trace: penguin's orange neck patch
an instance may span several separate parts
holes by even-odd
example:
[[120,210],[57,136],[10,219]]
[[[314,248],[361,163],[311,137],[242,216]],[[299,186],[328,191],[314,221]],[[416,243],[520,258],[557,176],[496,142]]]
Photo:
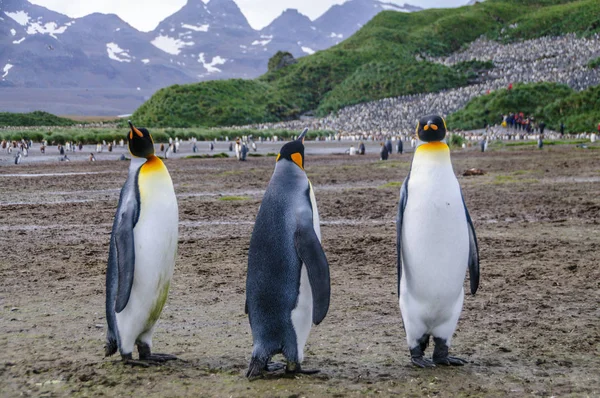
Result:
[[435,152],[446,152],[450,151],[448,145],[444,143],[439,141],[434,141],[436,142],[431,142],[423,144],[418,147],[416,151],[417,153],[422,152],[430,153]]
[[144,164],[142,167],[144,172],[155,172],[164,169],[164,164],[157,156],[153,155],[148,158],[148,159]]

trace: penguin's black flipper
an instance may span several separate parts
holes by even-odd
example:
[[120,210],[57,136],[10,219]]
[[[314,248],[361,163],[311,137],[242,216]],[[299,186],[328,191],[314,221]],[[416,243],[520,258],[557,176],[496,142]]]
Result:
[[465,210],[468,225],[469,233],[469,261],[468,265],[470,278],[470,290],[472,295],[474,295],[478,289],[480,276],[479,253],[477,239],[474,227],[470,216],[463,199],[463,203]]
[[117,292],[115,306],[115,312],[118,313],[122,311],[128,303],[133,283],[135,261],[134,234],[133,230],[138,221],[139,213],[139,193],[137,188],[138,174],[136,173],[135,178],[128,178],[121,192],[118,209],[116,214],[112,232],[118,270],[118,275]]
[[398,296],[400,296],[400,285],[402,274],[402,232],[403,214],[406,206],[408,195],[408,184],[410,173],[404,181],[401,187],[399,204],[397,217],[396,221],[397,233],[397,282]]
[[297,221],[298,221],[297,228],[295,232],[295,242],[296,252],[306,266],[313,297],[313,322],[316,326],[324,319],[328,311],[330,300],[330,282],[329,265],[323,249],[314,229],[312,222],[312,212],[298,214]]

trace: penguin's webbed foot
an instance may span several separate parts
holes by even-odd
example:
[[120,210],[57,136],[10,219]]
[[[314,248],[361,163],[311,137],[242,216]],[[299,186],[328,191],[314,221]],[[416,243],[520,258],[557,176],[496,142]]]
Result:
[[445,339],[441,338],[434,337],[435,348],[433,354],[433,362],[436,364],[450,366],[462,366],[468,362],[464,359],[448,356],[448,350],[449,348],[447,344]]
[[130,359],[126,359],[122,361],[125,364],[134,367],[138,366],[139,367],[143,367],[147,368],[154,364],[149,362],[150,361],[138,360]]
[[265,366],[265,370],[268,372],[275,372],[281,370],[285,368],[285,364],[284,364],[280,362],[270,362]]
[[320,372],[321,371],[317,369],[309,370],[302,369],[301,365],[299,363],[293,362],[288,362],[286,366],[285,374],[303,374],[310,375],[315,374]]
[[140,356],[140,360],[154,362],[162,363],[173,360],[179,360],[176,356],[169,354],[154,353],[144,357]]
[[422,356],[416,357],[412,356],[411,359],[412,364],[418,367],[423,368],[430,368],[435,367],[435,364],[430,360]]
[[461,358],[448,356],[446,357],[438,358],[434,358],[433,362],[437,365],[456,366],[463,366],[463,365],[468,363],[469,362]]
[[146,368],[151,366],[151,363],[148,362],[144,360],[134,360],[131,353],[127,354],[121,354],[122,360],[124,364],[129,365],[133,367],[137,366],[142,367],[146,367]]

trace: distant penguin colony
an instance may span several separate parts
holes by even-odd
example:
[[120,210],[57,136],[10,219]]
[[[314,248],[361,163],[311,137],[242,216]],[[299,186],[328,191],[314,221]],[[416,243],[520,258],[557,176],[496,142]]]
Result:
[[[420,367],[431,367],[437,365],[463,365],[466,361],[448,355],[448,350],[462,310],[464,293],[463,284],[466,269],[469,268],[471,295],[476,293],[479,283],[479,257],[476,235],[451,163],[449,147],[445,142],[446,130],[445,120],[436,115],[422,117],[417,123],[417,135],[419,142],[415,152],[409,174],[402,185],[397,218],[397,263],[399,303],[412,363]],[[432,360],[425,358],[424,354],[431,336],[435,344]]]
[[[162,161],[154,155],[154,143],[148,130],[135,127],[130,121],[130,131],[128,135],[128,145],[132,158],[127,179],[122,189],[111,235],[106,283],[106,315],[108,326],[105,355],[110,356],[118,350],[123,360],[131,364],[146,366],[148,362],[158,362],[175,359],[172,355],[151,353],[154,328],[166,302],[176,258],[178,237],[178,206],[171,178]],[[133,346],[137,346],[139,361],[132,359]]]
[[[442,116],[430,115],[419,119],[411,146],[416,147],[409,173],[401,187],[397,218],[397,289],[402,321],[412,364],[424,368],[439,365],[465,365],[466,360],[448,355],[463,305],[465,272],[469,269],[471,294],[475,294],[479,285],[479,254],[476,234],[458,182],[453,172],[449,148],[446,142],[446,124]],[[305,129],[298,137],[282,146],[255,220],[248,251],[245,312],[248,316],[252,336],[253,348],[246,376],[252,379],[280,370],[293,374],[311,374],[319,371],[303,369],[304,351],[312,326],[321,324],[329,309],[331,292],[329,264],[321,243],[320,221],[314,191],[305,171]],[[154,143],[148,130],[136,127],[129,121],[128,146],[132,157],[127,178],[122,188],[111,233],[106,280],[106,317],[108,325],[105,350],[106,357],[119,351],[122,361],[131,365],[147,366],[178,358],[172,355],[152,353],[152,339],[155,326],[167,299],[177,254],[178,230],[178,207],[172,180],[163,162],[155,156]],[[248,146],[238,138],[235,143],[236,158],[245,160]],[[381,160],[387,159],[392,149],[392,142],[381,143]],[[435,346],[431,360],[424,356],[431,338]],[[271,363],[272,356],[283,353],[285,364]],[[166,159],[174,148],[171,142],[164,153]],[[401,140],[397,145],[398,154],[404,152]],[[359,154],[366,153],[362,141],[358,149]],[[140,359],[132,358],[136,346]],[[90,161],[95,161],[94,153],[90,153]]]

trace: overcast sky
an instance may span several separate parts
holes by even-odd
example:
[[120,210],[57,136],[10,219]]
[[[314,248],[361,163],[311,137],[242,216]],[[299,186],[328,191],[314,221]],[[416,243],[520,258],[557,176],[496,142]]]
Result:
[[[174,13],[184,6],[187,0],[97,0],[28,0],[32,3],[43,6],[71,17],[81,17],[96,12],[117,14],[124,20],[137,29],[144,31],[153,30],[161,20]],[[332,5],[344,3],[344,0],[235,0],[253,28],[259,29],[267,25],[285,9],[290,8],[295,8],[313,20],[322,14]],[[455,7],[466,4],[469,0],[383,0],[399,4],[407,3],[425,8]],[[208,2],[208,0],[191,0]]]

